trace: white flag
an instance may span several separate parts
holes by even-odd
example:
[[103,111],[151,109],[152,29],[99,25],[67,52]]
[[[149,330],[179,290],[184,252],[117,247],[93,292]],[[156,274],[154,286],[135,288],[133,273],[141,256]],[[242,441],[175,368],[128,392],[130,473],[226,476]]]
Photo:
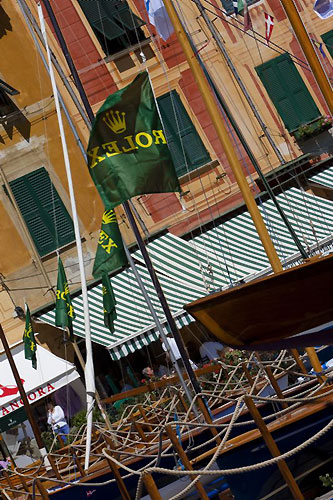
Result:
[[165,41],[171,36],[174,31],[173,26],[168,15],[164,5],[163,0],[145,0],[145,4],[148,14],[150,23],[155,27],[158,34],[161,38]]

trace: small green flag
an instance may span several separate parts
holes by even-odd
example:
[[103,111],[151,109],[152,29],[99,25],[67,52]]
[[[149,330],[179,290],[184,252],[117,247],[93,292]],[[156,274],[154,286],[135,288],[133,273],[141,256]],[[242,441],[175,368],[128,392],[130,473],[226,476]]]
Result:
[[32,324],[31,320],[30,311],[28,306],[26,303],[26,319],[24,332],[23,339],[24,345],[25,359],[32,360],[32,367],[37,370],[37,359],[36,355],[37,345],[35,338]]
[[127,263],[127,258],[124,249],[121,234],[117,222],[115,211],[112,209],[104,212],[99,236],[98,245],[93,268],[93,275],[95,278],[100,276],[104,273],[108,273],[126,265]]
[[237,5],[238,13],[240,14],[244,9],[244,5],[243,0],[237,0]]
[[103,300],[104,318],[104,322],[105,326],[109,328],[112,334],[115,330],[114,326],[114,322],[117,318],[116,309],[116,301],[112,286],[108,275],[104,273],[102,276],[102,286]]
[[59,256],[58,261],[58,275],[57,279],[56,300],[56,313],[55,322],[56,326],[62,327],[64,329],[68,327],[70,334],[70,339],[73,340],[73,329],[72,322],[75,317],[75,313],[71,301],[68,284],[66,277],[65,272],[62,261]]
[[91,132],[87,152],[89,171],[106,208],[113,208],[134,196],[152,193],[160,193],[180,191],[180,187],[164,134],[147,72],[139,73],[132,83],[109,96],[97,113]]

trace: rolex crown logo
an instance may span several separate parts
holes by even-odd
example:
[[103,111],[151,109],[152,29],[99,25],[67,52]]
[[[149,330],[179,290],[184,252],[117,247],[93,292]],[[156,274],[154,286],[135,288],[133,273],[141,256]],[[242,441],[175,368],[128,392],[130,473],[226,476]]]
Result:
[[120,113],[119,111],[114,111],[112,110],[107,112],[103,118],[103,120],[105,123],[114,133],[119,134],[125,131],[126,130],[125,113],[125,112]]
[[110,210],[105,211],[102,217],[102,224],[106,224],[110,223],[115,222],[117,221],[115,211],[112,209]]

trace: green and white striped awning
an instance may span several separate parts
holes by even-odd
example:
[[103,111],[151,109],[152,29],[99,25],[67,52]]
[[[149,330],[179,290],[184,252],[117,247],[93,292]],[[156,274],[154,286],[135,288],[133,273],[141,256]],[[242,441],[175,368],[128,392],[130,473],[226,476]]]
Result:
[[333,167],[330,167],[321,172],[310,177],[310,180],[323,185],[323,186],[328,187],[333,189]]
[[[260,242],[249,214],[246,212],[188,241],[168,233],[148,244],[148,249],[171,310],[179,327],[188,324],[193,320],[183,309],[183,305],[219,289],[230,286],[231,283],[269,268],[269,263]],[[97,285],[88,292],[90,309],[92,340],[110,349],[111,357],[116,360],[149,344],[158,338],[158,333],[132,271],[128,269],[111,278],[117,302],[117,318],[113,335],[104,325],[101,286]],[[296,232],[307,249],[325,239],[332,247],[333,219],[333,202],[293,188],[277,196]],[[281,259],[284,260],[297,253],[297,249],[270,199],[259,206]],[[138,269],[159,317],[166,330],[165,319],[148,274],[144,266],[139,265]],[[84,326],[82,298],[78,295],[73,301],[76,313],[74,324],[74,333],[84,338]],[[54,324],[55,312],[53,310],[41,315],[42,320]],[[141,255],[137,252],[133,254],[137,261],[144,263]],[[333,182],[333,167],[330,173]]]

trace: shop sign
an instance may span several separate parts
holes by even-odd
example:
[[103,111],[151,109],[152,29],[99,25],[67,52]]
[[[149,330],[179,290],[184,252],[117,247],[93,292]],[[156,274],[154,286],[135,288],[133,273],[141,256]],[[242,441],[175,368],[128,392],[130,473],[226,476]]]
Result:
[[0,433],[7,431],[13,427],[15,427],[20,424],[26,420],[27,420],[27,416],[24,407],[22,407],[14,412],[13,412],[3,418],[0,419]]

